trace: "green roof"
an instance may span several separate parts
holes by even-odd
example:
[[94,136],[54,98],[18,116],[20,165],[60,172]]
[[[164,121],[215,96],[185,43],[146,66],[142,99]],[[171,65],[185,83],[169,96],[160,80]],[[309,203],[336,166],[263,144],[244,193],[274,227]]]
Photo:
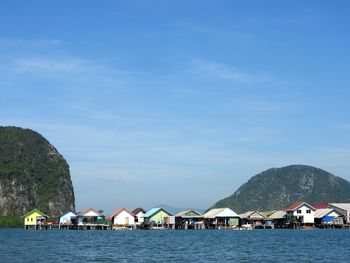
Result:
[[268,217],[277,211],[275,210],[271,210],[273,211],[269,211],[259,212],[262,214],[266,217]]
[[35,208],[34,209],[28,212],[20,218],[24,218],[30,214],[34,212],[37,212],[43,216],[45,216],[45,217],[49,218],[51,217],[47,215],[41,211]]

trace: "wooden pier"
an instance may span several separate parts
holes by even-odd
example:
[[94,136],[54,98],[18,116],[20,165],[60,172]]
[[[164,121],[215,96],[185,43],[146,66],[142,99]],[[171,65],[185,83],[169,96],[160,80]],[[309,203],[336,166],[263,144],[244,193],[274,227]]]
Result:
[[110,225],[106,224],[78,224],[77,227],[78,230],[110,230],[112,229]]

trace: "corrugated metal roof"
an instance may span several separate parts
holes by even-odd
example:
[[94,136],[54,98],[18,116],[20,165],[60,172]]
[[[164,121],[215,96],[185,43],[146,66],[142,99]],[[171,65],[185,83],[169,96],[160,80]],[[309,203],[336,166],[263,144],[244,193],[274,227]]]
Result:
[[273,210],[271,211],[267,211],[259,212],[267,218],[275,212],[278,210]]
[[163,208],[153,208],[149,210],[142,216],[140,217],[147,218],[145,217],[150,217],[157,213],[161,210],[163,210],[163,211],[171,216],[174,215],[165,209]]
[[331,204],[331,206],[339,208],[346,211],[350,211],[350,203],[329,203],[330,206]]
[[74,211],[70,210],[69,210],[67,211],[66,211],[59,216],[60,217],[62,217],[69,213],[72,213],[76,215],[78,214]]
[[286,208],[286,211],[293,211],[303,204],[305,203],[303,202],[299,202],[295,203]]
[[323,209],[327,208],[328,204],[326,203],[322,203],[324,204],[315,204],[312,206],[316,209]]
[[77,216],[85,216],[83,215],[89,212],[92,211],[98,215],[99,216],[104,216],[103,214],[96,210],[92,208],[88,208],[78,213]]
[[203,215],[205,218],[215,218],[216,214],[217,214],[223,210],[223,208],[214,208],[216,209],[212,209],[207,212]]
[[338,214],[335,210],[330,208],[325,208],[327,209],[317,209],[314,214],[314,218],[322,218],[328,215],[333,212],[336,212]]
[[158,212],[161,208],[152,208],[146,212],[142,217],[149,217]]
[[[184,210],[186,211],[182,211],[176,214],[175,216],[178,217],[192,217],[190,218],[199,217],[203,217],[203,215],[199,212],[195,210]],[[187,215],[188,213],[192,213],[191,212],[196,214],[195,216],[193,215]]]
[[218,217],[236,217],[241,218],[240,216],[229,208],[215,208],[210,210],[202,216],[204,216],[204,218],[210,218],[212,219]]
[[248,211],[242,214],[240,214],[241,218],[250,219],[254,220],[255,219],[260,220],[258,219],[263,219],[266,217],[263,214],[257,211]]
[[229,208],[224,208],[224,210],[217,214],[216,217],[236,217],[240,218],[240,216],[235,212]]
[[286,214],[286,211],[281,210],[277,210],[279,211],[276,211],[267,218],[270,219],[281,219],[285,218]]
[[62,216],[61,214],[60,217],[64,217],[66,215],[70,213],[73,213],[76,217],[77,215],[77,213],[73,212],[75,211],[70,210],[68,211],[67,211],[63,213],[62,212]]
[[143,214],[146,212],[142,207],[141,209],[140,207],[135,209],[131,212],[134,213],[136,215],[140,212],[144,213]]
[[247,218],[255,211],[248,211],[246,212],[238,215],[242,216],[240,217],[243,218]]
[[129,214],[134,217],[136,216],[135,214],[129,211],[125,208],[120,208],[120,209],[114,212],[110,217],[112,219],[123,211],[127,212]]
[[304,205],[309,207],[310,208],[315,211],[316,209],[312,206],[309,204],[305,202],[298,202],[296,203],[295,203],[290,206],[285,210],[288,211],[294,211],[300,207]]

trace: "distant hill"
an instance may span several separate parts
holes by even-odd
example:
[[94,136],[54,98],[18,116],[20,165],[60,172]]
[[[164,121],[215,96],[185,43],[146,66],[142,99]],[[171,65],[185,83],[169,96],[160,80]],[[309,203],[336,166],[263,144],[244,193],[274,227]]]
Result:
[[213,207],[229,207],[238,212],[243,212],[251,210],[269,210],[282,209],[287,207],[291,204],[298,201],[305,201],[311,204],[331,202],[350,202],[350,183],[344,179],[335,176],[321,169],[304,165],[293,165],[281,168],[272,168],[252,177],[248,182],[244,184],[232,195],[217,202]]
[[32,130],[13,127],[0,127],[0,215],[20,216],[32,209],[37,208],[50,215],[57,216],[63,211],[75,208],[75,201],[73,187],[70,175],[69,166],[61,154],[43,137],[38,133]]

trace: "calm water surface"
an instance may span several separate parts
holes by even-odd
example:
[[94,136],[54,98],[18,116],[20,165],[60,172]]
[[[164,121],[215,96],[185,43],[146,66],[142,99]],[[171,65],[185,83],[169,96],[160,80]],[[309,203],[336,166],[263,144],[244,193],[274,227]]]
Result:
[[27,231],[20,229],[0,229],[0,262],[235,262],[287,262],[350,262],[350,230],[266,230],[244,231],[206,230],[194,231],[85,231],[65,230]]

